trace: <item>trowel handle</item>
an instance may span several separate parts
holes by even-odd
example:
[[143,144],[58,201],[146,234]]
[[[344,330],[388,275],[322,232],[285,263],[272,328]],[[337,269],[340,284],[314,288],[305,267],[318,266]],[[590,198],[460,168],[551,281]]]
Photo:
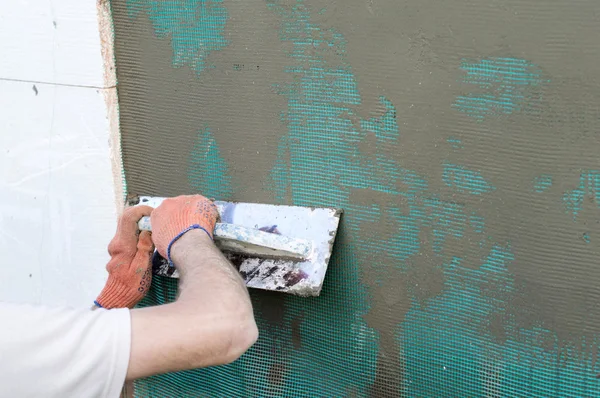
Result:
[[[213,234],[215,242],[220,249],[225,251],[247,255],[252,257],[265,258],[272,258],[288,260],[305,260],[310,254],[312,250],[312,246],[310,242],[303,239],[292,238],[282,235],[266,232],[260,230],[227,223],[217,223]],[[138,226],[140,230],[151,231],[150,217],[145,216],[139,221]]]

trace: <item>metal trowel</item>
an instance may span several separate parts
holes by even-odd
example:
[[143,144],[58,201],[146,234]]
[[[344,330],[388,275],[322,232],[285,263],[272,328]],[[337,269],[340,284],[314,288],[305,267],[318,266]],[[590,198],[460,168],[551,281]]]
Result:
[[[214,241],[224,254],[238,269],[248,287],[294,294],[301,296],[318,296],[321,290],[332,251],[342,211],[339,209],[215,201],[220,217],[214,232]],[[178,278],[177,270],[156,252],[153,258],[153,274]],[[140,204],[156,207],[166,198],[141,196],[130,199],[131,206]],[[140,230],[151,230],[150,217],[144,217],[139,223]]]

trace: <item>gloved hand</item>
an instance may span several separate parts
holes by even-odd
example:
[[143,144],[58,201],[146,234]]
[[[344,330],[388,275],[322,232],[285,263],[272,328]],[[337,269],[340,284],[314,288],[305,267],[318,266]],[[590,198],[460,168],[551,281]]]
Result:
[[158,252],[173,265],[171,258],[171,246],[184,234],[192,229],[201,229],[205,231],[212,240],[215,225],[219,216],[218,211],[213,202],[201,195],[188,195],[166,199],[151,213],[152,237]]
[[154,248],[150,231],[138,231],[138,221],[144,216],[149,216],[154,208],[147,206],[135,206],[126,208],[119,220],[116,233],[107,248],[111,258],[106,267],[109,276],[105,286],[95,302],[97,306],[105,308],[132,308],[144,297],[151,285],[152,273],[150,261]]

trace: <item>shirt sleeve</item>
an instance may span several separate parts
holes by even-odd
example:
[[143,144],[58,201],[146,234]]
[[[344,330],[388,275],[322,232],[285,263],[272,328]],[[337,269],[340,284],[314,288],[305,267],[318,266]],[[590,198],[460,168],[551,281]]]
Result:
[[99,397],[116,398],[120,395],[127,371],[129,360],[131,341],[131,322],[129,309],[95,310],[63,307],[59,308],[5,303],[0,302],[0,397]]

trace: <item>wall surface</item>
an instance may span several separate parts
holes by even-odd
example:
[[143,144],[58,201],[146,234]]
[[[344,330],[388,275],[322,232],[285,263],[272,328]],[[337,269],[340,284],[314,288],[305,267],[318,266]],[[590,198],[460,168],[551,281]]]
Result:
[[[125,173],[130,193],[166,196],[195,191],[221,199],[342,207],[345,211],[321,297],[309,299],[252,291],[261,339],[241,360],[227,366],[151,378],[137,383],[139,396],[424,397],[587,397],[600,395],[598,348],[600,336],[600,45],[600,2],[577,0],[434,0],[113,0],[115,41]],[[173,300],[177,288],[175,282],[156,277],[145,305]]]
[[5,301],[86,306],[91,304],[106,280],[107,245],[115,230],[116,212],[109,144],[109,127],[105,97],[112,89],[105,82],[96,4],[92,1],[61,0],[49,1],[0,1],[0,92],[0,250],[3,254],[0,270],[0,300]]

